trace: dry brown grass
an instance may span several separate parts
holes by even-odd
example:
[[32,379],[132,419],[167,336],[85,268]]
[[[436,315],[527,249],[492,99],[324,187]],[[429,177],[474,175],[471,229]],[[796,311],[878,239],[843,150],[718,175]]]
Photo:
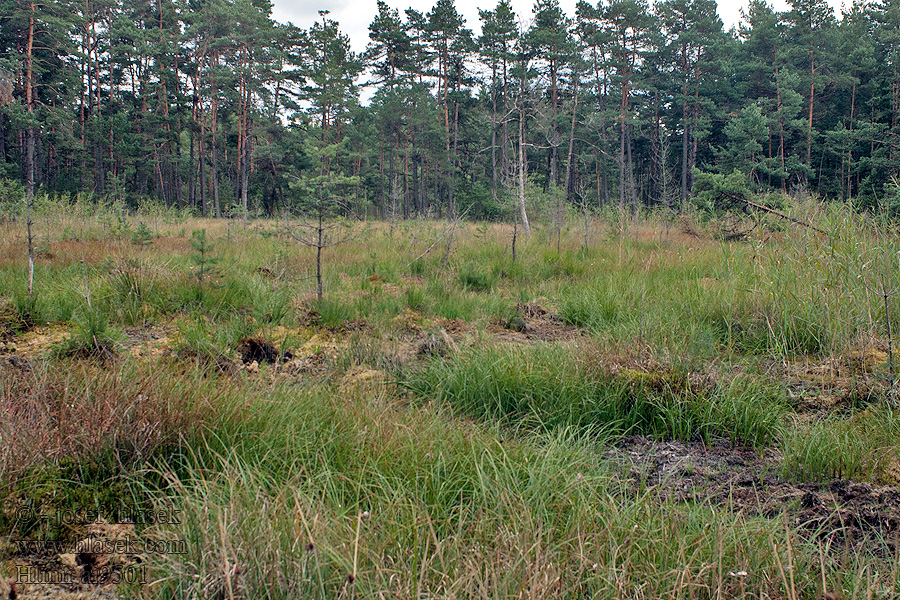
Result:
[[93,455],[111,449],[130,462],[145,459],[162,444],[177,442],[184,433],[201,429],[214,419],[221,405],[221,396],[228,393],[230,384],[221,382],[211,383],[177,378],[152,369],[121,365],[114,370],[86,361],[68,361],[37,365],[24,369],[4,361],[0,366],[0,480],[14,480],[14,474],[46,460]]
[[[155,235],[150,246],[152,250],[131,244],[130,237],[127,233],[119,238],[113,238],[105,228],[94,219],[72,217],[64,221],[57,219],[35,221],[34,234],[36,246],[48,245],[50,250],[38,253],[37,260],[48,264],[64,266],[82,260],[89,264],[102,263],[109,255],[124,258],[138,258],[150,252],[187,254],[190,250],[189,236],[192,230],[205,229],[210,237],[216,239],[228,236],[229,230],[236,236],[241,234],[242,228],[228,221],[212,219],[189,219],[181,223],[151,225]],[[20,222],[0,222],[0,263],[24,264],[27,256],[27,240],[24,224]],[[64,239],[63,232],[68,231],[71,236]],[[133,216],[132,221],[137,222],[141,218]]]

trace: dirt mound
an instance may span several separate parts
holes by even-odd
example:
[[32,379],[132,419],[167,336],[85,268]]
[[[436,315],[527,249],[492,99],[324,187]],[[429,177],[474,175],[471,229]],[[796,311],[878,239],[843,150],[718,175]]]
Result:
[[517,343],[526,343],[540,341],[563,341],[575,339],[582,334],[579,329],[565,323],[561,318],[554,314],[546,307],[536,302],[515,304],[513,316],[507,319],[495,321],[488,325],[487,330],[494,334],[495,339],[506,342]]
[[261,337],[255,337],[242,339],[238,346],[238,351],[244,364],[249,364],[254,362],[274,364],[278,361],[280,354],[279,350],[269,341]]
[[781,477],[781,458],[775,450],[767,450],[762,454],[751,449],[737,448],[723,442],[706,446],[702,444],[651,440],[640,435],[623,438],[605,457],[622,468],[636,490],[648,486],[655,488],[662,500],[709,502],[746,514],[774,518],[786,513],[791,519],[791,524],[800,527],[813,537],[832,540],[836,547],[866,542],[877,551],[888,551],[900,537],[900,488],[880,487],[861,482],[837,480],[824,484],[790,482]]

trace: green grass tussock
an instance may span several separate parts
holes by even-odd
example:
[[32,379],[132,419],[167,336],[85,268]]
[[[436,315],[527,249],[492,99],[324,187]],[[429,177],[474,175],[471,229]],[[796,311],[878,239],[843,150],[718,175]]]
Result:
[[549,345],[526,349],[496,349],[476,350],[448,361],[433,359],[424,370],[409,372],[400,382],[420,398],[437,398],[464,414],[482,419],[550,431],[568,428],[599,433],[621,435],[639,433],[688,441],[726,438],[740,444],[763,446],[777,438],[782,404],[772,389],[748,380],[737,380],[710,387],[691,383],[689,375],[671,368],[662,368],[649,372],[628,368],[613,370],[591,361],[589,349],[563,348]]

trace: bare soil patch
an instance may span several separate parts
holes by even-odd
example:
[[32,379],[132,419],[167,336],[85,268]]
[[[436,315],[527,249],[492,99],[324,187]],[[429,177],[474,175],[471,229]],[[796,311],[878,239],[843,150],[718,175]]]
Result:
[[546,307],[535,302],[520,303],[515,306],[515,315],[508,319],[494,322],[488,325],[487,330],[499,341],[514,343],[531,343],[541,341],[567,341],[575,339],[583,335],[581,330],[566,323]]
[[900,488],[889,486],[875,486],[868,483],[839,479],[823,483],[796,483],[781,478],[780,457],[776,450],[768,449],[762,453],[722,442],[711,445],[654,440],[641,436],[628,436],[606,452],[605,457],[621,467],[636,489],[650,486],[665,500],[684,502],[709,502],[747,515],[774,518],[787,514],[790,525],[805,529],[813,540],[831,541],[835,548],[865,544],[880,552],[892,552],[900,540]]
[[249,364],[253,362],[274,364],[279,360],[280,352],[270,341],[262,337],[252,337],[243,339],[239,344],[238,351],[244,364]]
[[136,358],[144,357],[155,358],[164,354],[171,348],[173,332],[170,328],[152,325],[147,325],[140,327],[125,328],[125,339],[121,342],[122,348]]
[[322,328],[317,331],[305,342],[292,350],[290,359],[284,364],[278,367],[280,373],[290,376],[297,377],[303,375],[317,375],[326,373],[337,360],[340,354],[349,347],[349,342],[328,328]]
[[69,334],[69,328],[62,326],[48,326],[46,327],[35,327],[7,342],[5,353],[10,354],[15,354],[27,360],[35,359],[45,354],[66,340]]
[[464,320],[457,318],[451,319],[438,319],[436,322],[437,325],[451,335],[456,336],[462,336],[471,330],[471,326]]

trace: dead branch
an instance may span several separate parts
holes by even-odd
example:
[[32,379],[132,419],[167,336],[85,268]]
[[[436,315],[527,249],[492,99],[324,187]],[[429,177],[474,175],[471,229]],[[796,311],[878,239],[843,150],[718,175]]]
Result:
[[440,241],[454,230],[461,220],[465,217],[469,210],[468,208],[463,213],[459,215],[439,237],[422,253],[407,264],[407,268],[415,262],[426,256]]
[[815,231],[827,236],[827,232],[815,226],[795,218],[789,216],[777,210],[756,203],[736,194],[726,193],[725,195],[734,200],[746,202],[750,206],[770,213],[799,225]]

